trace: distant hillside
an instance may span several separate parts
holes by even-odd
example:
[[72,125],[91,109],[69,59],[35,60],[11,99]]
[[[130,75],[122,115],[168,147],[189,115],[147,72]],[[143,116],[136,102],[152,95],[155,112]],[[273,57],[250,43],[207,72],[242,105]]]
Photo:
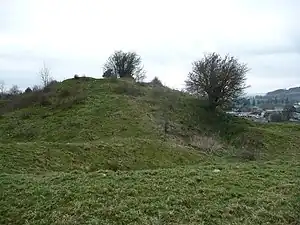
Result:
[[300,101],[300,87],[292,87],[294,88],[286,89],[280,89],[269,92],[266,95],[266,97],[270,97],[285,98],[289,98],[291,100],[295,100]]

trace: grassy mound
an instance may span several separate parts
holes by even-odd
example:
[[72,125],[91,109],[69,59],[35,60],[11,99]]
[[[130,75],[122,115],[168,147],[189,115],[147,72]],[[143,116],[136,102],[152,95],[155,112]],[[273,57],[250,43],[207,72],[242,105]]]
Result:
[[299,183],[300,129],[298,125],[288,124],[257,124],[221,113],[212,113],[207,110],[206,103],[187,94],[164,87],[154,87],[148,84],[137,84],[127,80],[80,78],[52,84],[44,89],[0,101],[0,224],[262,224],[298,224],[300,214]]
[[134,137],[155,140],[163,140],[170,139],[188,144],[190,136],[213,136],[220,141],[231,146],[247,146],[259,149],[264,149],[271,144],[268,139],[275,140],[274,136],[290,138],[279,132],[274,132],[273,127],[277,130],[290,129],[296,132],[300,132],[295,126],[287,125],[270,126],[266,125],[259,125],[224,114],[213,114],[206,109],[205,103],[187,94],[164,87],[152,87],[146,84],[136,84],[131,81],[122,80],[82,78],[83,79],[72,79],[52,85],[41,91],[21,95],[3,104],[0,113],[0,141],[4,143],[15,142],[41,141],[48,142],[86,142],[95,141],[117,137],[130,138]]

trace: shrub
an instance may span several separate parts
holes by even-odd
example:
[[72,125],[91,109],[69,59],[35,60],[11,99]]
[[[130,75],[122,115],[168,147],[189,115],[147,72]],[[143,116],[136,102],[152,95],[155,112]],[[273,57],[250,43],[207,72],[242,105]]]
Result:
[[275,113],[271,114],[269,118],[271,122],[280,122],[284,121],[284,119],[282,113]]
[[163,87],[163,85],[161,81],[160,81],[158,77],[155,76],[154,79],[149,83],[153,86],[159,87]]
[[14,96],[5,102],[1,108],[0,113],[2,114],[13,111],[17,109],[21,109],[36,105],[47,106],[51,105],[49,94],[44,93],[41,91],[35,91],[37,92],[33,92],[19,95]]
[[79,79],[80,78],[79,75],[75,74],[74,77],[74,79]]
[[52,103],[49,97],[50,96],[45,95],[41,95],[40,97],[39,104],[42,106],[50,106]]
[[62,89],[58,89],[52,86],[59,82],[53,81],[46,87],[42,90],[37,86],[35,87],[33,92],[29,92],[24,94],[16,95],[10,95],[4,100],[0,100],[0,115],[3,114],[14,111],[14,110],[26,108],[34,106],[41,106],[45,107],[50,106],[53,108],[60,107],[70,107],[75,104],[83,103],[87,96],[80,84],[75,84],[74,86],[66,87]]
[[43,92],[47,93],[52,91],[50,90],[54,89],[52,88],[59,82],[55,80],[51,80],[43,89]]
[[31,93],[32,91],[32,90],[29,86],[25,91],[25,93]]
[[48,86],[52,86],[57,84],[60,83],[56,80],[51,80],[48,85]]
[[71,96],[71,92],[67,89],[64,89],[59,92],[59,97],[65,98],[66,97]]
[[41,90],[41,87],[37,86],[39,85],[34,85],[32,89],[33,92],[36,92]]

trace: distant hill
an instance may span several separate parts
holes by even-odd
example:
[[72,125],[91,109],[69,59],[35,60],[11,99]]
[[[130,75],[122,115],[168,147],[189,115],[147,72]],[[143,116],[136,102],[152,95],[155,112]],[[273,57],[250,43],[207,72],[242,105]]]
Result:
[[266,97],[272,97],[285,98],[289,98],[291,100],[295,100],[300,101],[300,87],[292,87],[294,88],[284,89],[280,89],[269,92],[266,95]]

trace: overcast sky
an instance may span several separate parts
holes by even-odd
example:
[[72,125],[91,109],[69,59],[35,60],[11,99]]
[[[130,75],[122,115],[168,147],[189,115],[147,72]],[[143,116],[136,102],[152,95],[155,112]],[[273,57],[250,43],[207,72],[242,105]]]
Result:
[[300,18],[300,0],[294,0],[175,0],[171,1],[163,0],[10,0],[0,0],[0,80],[4,80],[8,87],[15,83],[23,88],[39,83],[37,73],[44,60],[51,69],[53,77],[58,80],[73,77],[75,73],[95,77],[102,77],[102,66],[105,61],[114,50],[135,51],[141,55],[149,79],[157,76],[168,86],[178,88],[183,87],[185,78],[190,70],[192,61],[201,59],[203,53],[215,51],[222,54],[229,53],[237,57],[243,62],[247,63],[251,70],[248,74],[249,93],[263,93],[274,89],[300,86],[300,27],[297,23]]

